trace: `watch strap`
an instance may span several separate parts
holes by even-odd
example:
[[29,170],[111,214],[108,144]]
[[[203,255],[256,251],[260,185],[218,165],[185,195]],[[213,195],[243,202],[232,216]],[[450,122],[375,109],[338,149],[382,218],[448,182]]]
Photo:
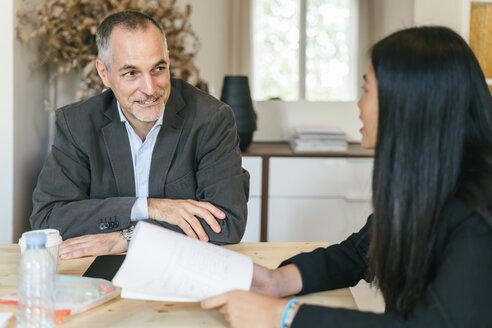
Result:
[[131,224],[128,228],[124,229],[123,228],[120,232],[125,239],[129,242],[132,238],[134,233],[134,226],[132,225]]

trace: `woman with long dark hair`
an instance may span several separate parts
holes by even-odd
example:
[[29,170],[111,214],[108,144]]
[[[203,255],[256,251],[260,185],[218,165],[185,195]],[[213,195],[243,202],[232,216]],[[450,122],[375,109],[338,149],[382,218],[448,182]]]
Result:
[[[442,27],[419,27],[399,31],[378,42],[371,50],[371,62],[364,77],[364,93],[359,102],[360,118],[363,123],[361,144],[366,148],[375,148],[373,180],[373,201],[374,211],[363,228],[340,244],[298,255],[284,262],[274,271],[255,264],[252,292],[234,291],[202,301],[203,308],[219,307],[232,327],[437,327],[492,327],[492,101],[484,76],[474,55],[464,40],[452,30]],[[358,283],[362,278],[380,287],[386,304],[386,312],[381,314],[298,304],[294,301],[274,298],[352,286]]]

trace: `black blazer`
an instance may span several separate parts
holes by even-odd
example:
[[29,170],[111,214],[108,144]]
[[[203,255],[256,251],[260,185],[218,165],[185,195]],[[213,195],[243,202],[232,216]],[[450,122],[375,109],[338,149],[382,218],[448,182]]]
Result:
[[[390,312],[381,314],[309,305],[302,305],[293,322],[292,327],[435,327],[492,327],[492,226],[487,223],[484,218],[460,201],[454,201],[444,212],[444,218],[437,240],[437,249],[439,261],[436,277],[429,286],[424,298],[418,302],[411,315],[406,321],[398,314]],[[309,253],[300,254],[282,263],[282,265],[293,263],[300,269],[303,281],[303,288],[301,294],[353,286],[363,278],[367,270],[366,256],[369,245],[372,214],[366,224],[358,233],[353,234],[340,244],[317,249]]]
[[[39,176],[33,195],[33,210],[30,220],[33,229],[54,228],[59,230],[64,239],[87,234],[117,231],[129,226],[132,206],[136,200],[131,150],[126,129],[118,114],[116,99],[111,89],[97,96],[56,110],[56,134],[52,149]],[[217,235],[204,220],[200,219],[210,241],[221,244],[239,242],[245,229],[249,188],[249,174],[242,169],[238,138],[233,114],[229,106],[202,92],[181,80],[172,80],[171,96],[166,104],[162,125],[152,155],[149,183],[149,198],[191,199],[210,202],[225,212],[228,218],[218,221],[223,231]],[[163,226],[178,231],[182,231],[176,226],[159,222]]]

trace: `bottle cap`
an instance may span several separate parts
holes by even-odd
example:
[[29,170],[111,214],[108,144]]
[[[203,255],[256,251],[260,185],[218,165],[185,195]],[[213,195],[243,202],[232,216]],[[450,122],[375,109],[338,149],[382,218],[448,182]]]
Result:
[[26,248],[42,247],[45,247],[46,243],[46,234],[41,232],[39,233],[33,233],[26,236],[25,237]]

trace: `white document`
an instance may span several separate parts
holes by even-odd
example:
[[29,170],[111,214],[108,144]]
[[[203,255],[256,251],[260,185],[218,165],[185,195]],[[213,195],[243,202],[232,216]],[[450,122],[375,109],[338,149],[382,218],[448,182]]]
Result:
[[113,284],[122,288],[121,297],[150,300],[194,302],[235,289],[249,290],[252,281],[253,269],[253,263],[251,258],[233,251],[208,243],[197,240],[153,224],[145,222],[138,222],[124,262],[113,279]]

